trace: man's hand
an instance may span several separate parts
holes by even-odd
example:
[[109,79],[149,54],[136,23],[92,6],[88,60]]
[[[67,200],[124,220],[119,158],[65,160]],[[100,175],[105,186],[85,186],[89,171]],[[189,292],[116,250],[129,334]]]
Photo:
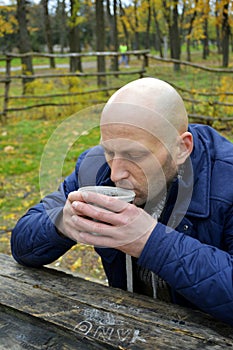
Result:
[[63,222],[60,228],[64,235],[77,242],[102,247],[113,247],[133,256],[138,257],[141,253],[152,231],[158,222],[143,210],[134,205],[115,198],[91,192],[80,192],[76,191],[70,193],[63,211]]

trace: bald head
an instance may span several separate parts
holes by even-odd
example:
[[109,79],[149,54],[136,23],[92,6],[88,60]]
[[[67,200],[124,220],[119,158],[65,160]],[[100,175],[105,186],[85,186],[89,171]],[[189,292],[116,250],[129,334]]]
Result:
[[134,189],[136,196],[135,203],[139,205],[143,204],[147,200],[151,203],[157,203],[166,190],[168,185],[177,173],[179,166],[183,164],[191,153],[193,145],[192,136],[187,130],[188,124],[187,115],[183,101],[178,93],[167,83],[157,79],[149,78],[144,78],[132,82],[126,85],[113,94],[104,107],[101,118],[101,143],[105,151],[106,159],[110,166],[111,170],[111,179],[117,186]]
[[170,133],[172,131],[180,134],[186,131],[188,124],[187,113],[182,98],[172,86],[165,82],[154,78],[143,78],[131,82],[127,84],[114,93],[105,106],[102,113],[101,124],[110,123],[117,123],[130,124],[147,130],[157,135],[159,131],[162,138],[165,130]]

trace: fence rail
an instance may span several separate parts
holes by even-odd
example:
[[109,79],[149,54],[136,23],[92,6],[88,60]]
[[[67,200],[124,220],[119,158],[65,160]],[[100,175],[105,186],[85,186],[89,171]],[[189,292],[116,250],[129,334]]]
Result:
[[[48,106],[66,106],[78,104],[78,100],[66,102],[63,98],[73,97],[90,94],[113,91],[119,89],[122,84],[118,83],[112,85],[102,86],[95,88],[75,92],[71,91],[65,91],[61,93],[54,91],[54,93],[30,93],[14,95],[9,93],[12,91],[13,81],[23,81],[27,79],[34,81],[42,80],[42,83],[49,79],[61,79],[65,78],[70,79],[74,78],[103,77],[135,76],[142,77],[148,75],[148,66],[153,64],[157,61],[167,65],[179,64],[181,66],[186,66],[198,70],[202,70],[212,74],[220,74],[220,76],[226,75],[232,79],[233,69],[213,68],[198,64],[185,61],[165,58],[150,54],[149,50],[126,51],[127,56],[131,57],[142,58],[141,62],[139,67],[133,70],[112,70],[111,66],[107,71],[101,72],[96,71],[98,57],[107,57],[111,61],[113,57],[118,57],[122,54],[118,52],[94,52],[54,54],[31,52],[23,54],[8,53],[3,57],[0,60],[6,62],[5,70],[0,73],[0,84],[4,85],[0,98],[2,101],[2,110],[0,110],[0,114],[2,121],[6,121],[8,113],[26,110]],[[233,99],[227,102],[224,98],[233,96],[233,91],[199,91],[192,89],[188,89],[177,85],[173,82],[167,81],[181,93],[185,102],[191,104],[191,111],[189,111],[189,117],[197,121],[205,122],[210,124],[215,121],[225,122],[233,120]],[[85,68],[85,72],[57,72],[39,73],[30,75],[22,74],[17,74],[13,72],[12,61],[17,58],[21,59],[29,56],[33,57],[52,58],[65,58],[63,59],[78,57],[80,60],[89,57],[97,59],[92,62],[92,67]],[[198,112],[195,110],[195,106],[204,106],[212,108],[212,115]],[[217,111],[218,107],[227,108],[231,111],[227,116],[223,115],[217,115]],[[14,106],[12,102],[22,101],[31,100],[31,105],[21,105]],[[52,100],[60,98],[60,102]]]
[[[191,104],[191,108],[192,112],[188,113],[189,119],[200,122],[204,122],[211,125],[213,122],[217,122],[224,123],[233,121],[233,98],[230,102],[226,101],[226,97],[230,97],[233,96],[233,91],[224,91],[220,89],[219,91],[199,91],[196,89],[186,89],[182,87],[177,85],[173,82],[168,81],[176,90],[182,93],[182,97],[185,102]],[[167,65],[178,64],[182,67],[182,66],[186,66],[193,69],[194,73],[200,70],[210,73],[211,76],[215,74],[221,77],[227,77],[229,81],[232,81],[230,85],[230,89],[232,89],[233,85],[233,69],[223,68],[214,68],[186,61],[179,60],[168,58],[164,58],[151,54],[147,54],[148,61],[148,65],[151,65],[151,62],[155,62],[157,61]],[[208,107],[212,107],[212,115],[206,115],[199,112],[195,112],[195,106],[199,106],[201,105],[208,109]],[[226,116],[224,112],[222,112],[222,115],[217,114],[216,107],[228,108],[230,111]],[[208,97],[204,100],[199,98],[202,97]],[[224,97],[224,101],[219,101],[219,99],[223,99]],[[185,96],[188,95],[189,97]]]
[[[121,52],[110,51],[107,51],[103,52],[92,52],[72,53],[60,54],[56,53],[56,54],[43,53],[35,52],[21,53],[14,54],[16,53],[6,53],[6,58],[1,58],[0,59],[5,61],[7,59],[28,57],[31,56],[36,57],[55,58],[59,58],[80,57],[89,57],[104,56],[106,57],[111,56],[109,57],[114,56],[116,57],[121,56]],[[125,54],[129,56],[134,55],[138,56],[143,55],[149,55],[150,50],[133,50],[131,51],[127,51]]]
[[208,67],[201,65],[193,63],[186,61],[179,60],[175,59],[170,59],[164,58],[154,55],[148,54],[148,58],[159,61],[170,63],[174,63],[200,69],[208,72],[223,73],[233,73],[233,69],[221,68],[214,68]]
[[[134,51],[127,51],[125,55],[130,56],[143,57],[141,67],[135,70],[115,70],[101,71],[94,72],[89,70],[85,72],[46,73],[44,74],[12,74],[13,67],[12,66],[12,60],[17,58],[21,59],[29,56],[33,57],[52,58],[50,57],[59,58],[75,58],[95,57],[96,59],[99,57],[118,57],[122,54],[118,52],[94,52],[80,53],[58,54],[52,54],[32,52],[21,54],[7,53],[5,57],[1,57],[0,60],[6,62],[5,73],[0,79],[0,83],[4,83],[4,93],[0,95],[3,100],[2,110],[0,112],[0,116],[2,117],[2,121],[5,121],[8,113],[15,111],[20,111],[47,106],[67,106],[72,103],[58,102],[39,103],[28,106],[14,107],[9,107],[9,101],[27,99],[44,99],[62,97],[75,96],[93,93],[106,92],[118,89],[120,86],[115,87],[109,86],[104,87],[100,86],[99,88],[86,91],[81,91],[76,93],[68,92],[70,93],[35,95],[37,94],[23,94],[15,96],[10,95],[10,91],[11,85],[14,80],[21,80],[22,82],[26,79],[31,82],[37,79],[44,79],[73,78],[99,77],[135,75],[135,74],[142,78],[146,72],[148,50],[136,50]],[[96,62],[94,62],[93,68],[95,68]],[[76,104],[79,102],[74,102],[71,104]]]

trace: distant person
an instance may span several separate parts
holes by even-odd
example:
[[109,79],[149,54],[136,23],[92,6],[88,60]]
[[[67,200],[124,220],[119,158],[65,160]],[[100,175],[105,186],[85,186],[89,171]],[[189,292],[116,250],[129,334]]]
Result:
[[121,54],[121,58],[119,64],[120,64],[124,63],[126,67],[129,67],[128,62],[128,55],[127,57],[126,53],[128,49],[126,44],[121,44],[119,47],[120,52]]
[[[175,89],[165,82],[154,78],[143,78],[131,82],[114,93],[103,109],[100,122],[101,134],[101,144],[85,152],[79,157],[74,172],[60,185],[59,190],[45,197],[41,202],[30,209],[18,222],[12,233],[12,254],[20,264],[36,267],[51,263],[62,255],[78,242],[94,246],[101,258],[110,286],[124,289],[188,307],[199,309],[233,326],[233,144],[221,136],[212,127],[188,123],[187,113],[182,99]],[[81,193],[77,191],[79,187],[90,184],[121,187],[133,190],[137,194],[133,204],[127,203],[112,197],[87,192]]]

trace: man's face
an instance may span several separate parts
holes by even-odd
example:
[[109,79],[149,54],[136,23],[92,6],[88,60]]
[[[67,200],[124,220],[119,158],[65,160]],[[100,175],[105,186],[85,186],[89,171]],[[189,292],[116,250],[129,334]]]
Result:
[[112,123],[101,126],[101,143],[105,151],[106,158],[111,170],[111,179],[117,186],[134,190],[136,194],[135,205],[141,205],[149,201],[156,202],[162,192],[166,191],[167,183],[169,183],[175,175],[177,171],[176,163],[165,145],[153,135],[150,134],[147,130],[126,124],[116,124]]

